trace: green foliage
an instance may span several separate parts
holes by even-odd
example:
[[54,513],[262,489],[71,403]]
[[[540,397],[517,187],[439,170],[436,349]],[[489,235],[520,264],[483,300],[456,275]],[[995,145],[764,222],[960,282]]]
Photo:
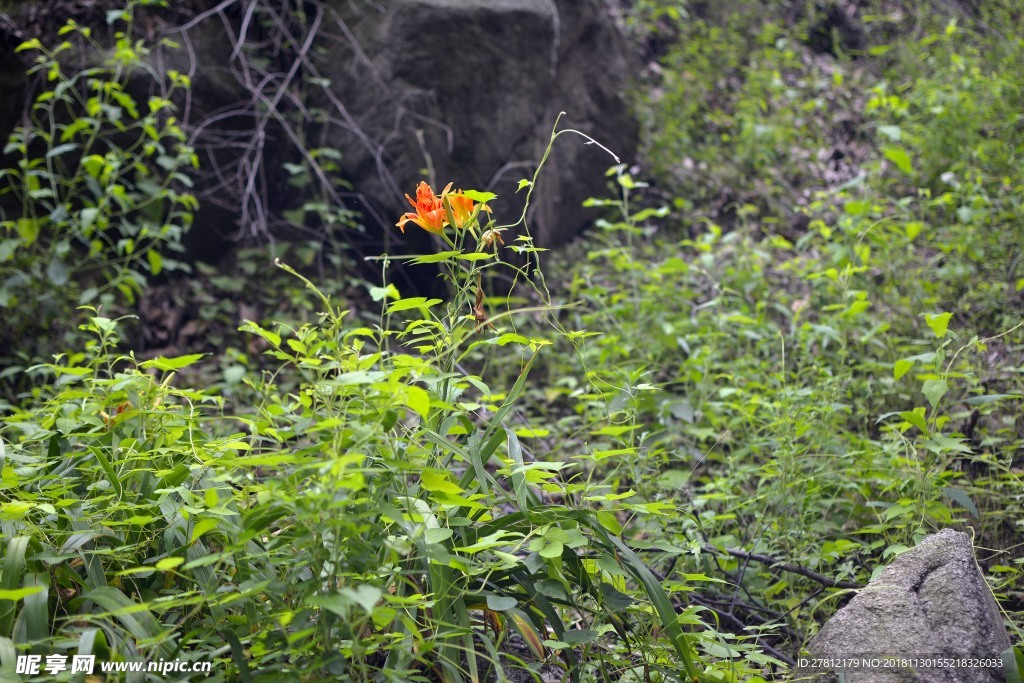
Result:
[[[528,255],[537,253],[522,220],[509,226],[480,225],[481,205],[471,214],[452,197],[487,198],[468,191],[439,199],[454,231],[437,233],[447,250],[414,258],[441,263],[451,290],[449,299],[401,298],[391,285],[369,291],[381,307],[377,324],[359,324],[298,272],[282,265],[319,299],[319,320],[299,327],[242,325],[276,365],[272,373],[243,378],[258,400],[248,411],[219,415],[223,400],[214,393],[174,389],[172,377],[202,361],[201,354],[143,361],[117,353],[117,322],[94,314],[84,329],[96,338],[82,352],[61,356],[43,368],[50,379],[37,403],[16,411],[4,422],[0,525],[7,542],[0,578],[0,651],[89,652],[110,661],[179,657],[217,661],[217,679],[460,680],[507,679],[509,669],[560,668],[570,680],[694,680],[704,677],[695,646],[711,651],[696,609],[678,610],[659,579],[627,544],[623,519],[670,510],[630,500],[635,493],[590,477],[598,457],[582,451],[572,460],[543,457],[529,442],[543,432],[521,422],[530,373],[547,341],[496,327],[514,319],[514,309],[487,318],[482,287],[502,268],[545,300],[549,296],[537,272],[502,262],[497,254],[497,230],[520,231],[515,248]],[[466,362],[513,373],[499,391],[463,368]],[[527,647],[522,654],[508,647],[512,637]]]
[[811,17],[804,16],[795,28],[774,18],[797,13],[795,8],[753,0],[734,0],[692,10],[687,2],[648,1],[648,21],[663,34],[670,31],[674,38],[659,61],[655,78],[640,92],[636,112],[647,132],[645,151],[653,172],[679,197],[679,208],[700,206],[700,213],[738,213],[754,209],[763,213],[767,225],[791,218],[796,207],[806,202],[794,189],[820,183],[830,170],[827,155],[836,138],[845,139],[850,121],[834,114],[849,107],[849,94],[842,86],[842,75],[812,60],[803,42]]
[[[749,228],[727,232],[712,223],[699,239],[672,239],[651,225],[665,209],[631,210],[639,184],[618,168],[615,176],[622,199],[603,203],[617,209],[619,219],[597,223],[603,233],[565,256],[564,297],[586,304],[566,311],[566,324],[592,334],[563,352],[534,401],[546,405],[551,439],[564,453],[586,448],[598,459],[593,477],[638,492],[639,500],[676,503],[690,515],[637,521],[650,535],[648,559],[670,584],[694,592],[691,576],[698,573],[744,585],[743,599],[709,585],[690,596],[722,618],[765,625],[750,635],[729,627],[728,643],[740,653],[753,642],[793,653],[833,608],[829,598],[810,599],[822,591],[821,583],[727,555],[731,549],[782,558],[836,581],[864,583],[892,557],[940,527],[966,525],[995,556],[986,564],[995,591],[1016,614],[1021,593],[1012,586],[1024,569],[1013,550],[1024,518],[1024,485],[1015,456],[1024,445],[1017,416],[1024,387],[1012,361],[991,368],[992,352],[1020,357],[1021,324],[985,339],[966,334],[950,312],[928,311],[914,316],[888,306],[890,287],[911,286],[912,269],[893,281],[880,281],[872,274],[905,247],[900,240],[870,248],[861,241],[863,227],[807,233],[796,245],[780,237],[756,239]],[[587,384],[556,379],[586,376]],[[594,428],[607,418],[617,428]],[[779,614],[772,627],[763,615]]]
[[[403,259],[439,266],[447,293],[441,298],[404,297],[387,280],[394,257],[380,256],[384,282],[362,284],[337,259],[324,285],[313,285],[317,244],[290,244],[287,265],[268,277],[266,252],[240,250],[222,271],[202,266],[183,296],[195,304],[202,346],[181,357],[138,360],[118,337],[122,322],[87,306],[82,341],[32,371],[39,384],[0,424],[0,666],[19,652],[94,654],[109,660],[172,658],[215,661],[213,680],[508,680],[554,674],[575,681],[762,680],[779,676],[844,596],[930,532],[948,525],[972,531],[985,575],[1018,638],[1024,618],[1022,431],[1021,214],[1020,41],[990,28],[1013,25],[1013,3],[993,3],[955,24],[923,11],[905,22],[884,7],[864,20],[878,28],[855,50],[833,29],[828,56],[810,51],[829,4],[784,3],[792,21],[772,21],[755,0],[715,4],[647,0],[635,4],[634,25],[665,42],[661,93],[648,103],[649,149],[661,185],[654,191],[623,165],[609,170],[612,197],[587,202],[607,212],[587,238],[552,255],[534,245],[525,219],[498,227],[484,208],[486,192],[429,192],[407,223],[432,231],[436,250]],[[191,158],[167,112],[133,116],[122,96],[129,67],[115,62],[75,77],[37,105],[40,129],[18,133],[28,149],[6,179],[41,228],[29,244],[8,220],[9,262],[36,274],[4,285],[70,306],[113,292],[130,299],[145,285],[146,249],[172,246],[180,220],[193,205],[174,190]],[[103,98],[92,148],[78,117],[47,104],[84,91]],[[328,192],[287,220],[342,225],[349,219],[327,205]],[[119,266],[93,267],[81,214],[108,257],[120,248]],[[70,265],[64,294],[47,277],[54,254]],[[316,170],[308,159],[287,169],[296,187],[308,184]],[[103,183],[84,166],[92,154],[112,169]],[[844,149],[845,169],[823,162],[833,145]],[[163,183],[152,206],[140,197],[146,182]],[[145,51],[121,36],[135,66]],[[79,144],[66,162],[52,144]],[[521,180],[527,204],[539,177]],[[125,194],[94,193],[120,183]]]
[[[8,322],[0,336],[5,364],[17,364],[6,374],[24,369],[22,364],[56,351],[78,305],[131,303],[146,284],[146,274],[155,275],[179,265],[166,255],[180,248],[181,235],[189,227],[196,202],[186,190],[192,182],[184,171],[198,162],[173,114],[175,107],[171,100],[190,86],[188,76],[169,71],[168,83],[158,82],[162,94],[138,103],[136,79],[153,80],[154,71],[146,61],[149,49],[132,35],[132,14],[138,2],[131,2],[125,10],[112,12],[107,19],[124,27],[113,34],[113,46],[107,50],[89,29],[71,21],[59,31],[61,43],[49,48],[34,38],[18,47],[18,51],[34,57],[30,70],[44,85],[32,104],[30,125],[15,130],[4,150],[17,158],[16,166],[0,171],[0,305]],[[86,47],[103,56],[99,64],[72,66]]]

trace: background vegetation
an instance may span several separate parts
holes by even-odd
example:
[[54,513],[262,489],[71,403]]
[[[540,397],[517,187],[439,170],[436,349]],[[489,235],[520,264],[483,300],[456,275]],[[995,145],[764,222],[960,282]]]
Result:
[[[61,66],[62,41],[94,39],[73,23],[49,44],[25,44],[50,77],[35,101],[33,125],[9,140],[18,165],[0,173],[0,188],[20,206],[0,223],[0,304],[6,312],[3,424],[0,436],[0,678],[11,680],[14,653],[94,653],[105,659],[215,659],[213,680],[751,680],[781,678],[823,622],[892,558],[940,527],[967,529],[1015,643],[1024,624],[1024,420],[1021,416],[1024,291],[1024,81],[1020,7],[1010,0],[979,4],[864,1],[855,13],[840,3],[645,0],[627,8],[630,35],[651,61],[633,99],[646,131],[645,166],[609,170],[609,195],[590,202],[605,212],[588,235],[556,254],[536,249],[522,220],[487,240],[487,212],[453,223],[435,252],[417,258],[443,268],[446,297],[433,299],[398,292],[391,260],[373,261],[383,276],[369,283],[345,256],[302,243],[243,249],[216,267],[197,264],[186,279],[160,281],[196,205],[188,193],[193,156],[176,128],[171,101],[134,102],[123,85],[148,48],[132,34],[134,4],[110,20],[120,28],[108,64],[79,73]],[[143,330],[131,317],[142,295],[189,299],[199,304],[190,345],[170,357],[133,354]]]

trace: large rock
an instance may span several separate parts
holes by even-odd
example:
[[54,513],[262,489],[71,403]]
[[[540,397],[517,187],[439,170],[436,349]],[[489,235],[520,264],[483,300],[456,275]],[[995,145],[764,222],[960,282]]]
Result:
[[[846,683],[892,683],[913,681],[923,683],[995,683],[1006,679],[1001,667],[974,667],[926,666],[928,659],[977,659],[998,661],[1002,652],[1010,647],[1010,640],[996,604],[983,577],[976,566],[971,542],[966,534],[947,529],[925,539],[915,548],[904,553],[832,618],[808,645],[809,659],[855,659],[845,668]],[[915,670],[866,666],[872,658],[904,658],[925,665]],[[837,676],[818,671],[820,680],[836,680]]]
[[[637,147],[637,128],[622,97],[633,69],[629,49],[602,0],[390,0],[386,4],[333,0],[333,5],[353,33],[361,53],[340,45],[320,57],[320,69],[344,102],[356,126],[331,140],[344,154],[344,166],[377,214],[390,218],[403,209],[403,197],[432,165],[437,185],[452,181],[459,187],[495,190],[503,200],[497,207],[501,222],[512,222],[522,204],[514,203],[517,180],[530,176],[544,149],[559,111],[566,111],[560,127],[580,129],[631,163]],[[615,159],[576,135],[561,137],[539,180],[530,225],[541,243],[558,244],[578,233],[594,216],[579,206],[588,197],[606,195],[604,172]]]
[[[389,244],[397,217],[408,208],[404,200],[429,167],[436,184],[495,191],[502,197],[493,209],[502,223],[517,219],[524,193],[515,194],[518,179],[530,176],[542,155],[559,111],[567,113],[560,126],[584,131],[631,163],[636,150],[638,130],[622,98],[633,69],[630,50],[604,0],[318,0],[306,4],[309,24],[280,13],[280,4],[267,0],[218,3],[216,12],[200,0],[181,1],[171,10],[140,14],[140,27],[151,44],[164,35],[187,47],[155,50],[149,60],[159,82],[170,68],[193,75],[193,89],[187,104],[178,102],[204,166],[195,185],[203,207],[188,237],[194,257],[219,256],[231,235],[259,233],[281,225],[280,237],[320,228],[316,216],[306,215],[303,226],[280,219],[318,195],[283,170],[305,160],[295,144],[336,148],[342,156],[325,180],[333,184],[345,179],[355,190],[342,198],[366,214],[372,250]],[[541,176],[533,198],[530,225],[539,242],[551,246],[571,238],[593,220],[593,212],[580,206],[587,197],[607,194],[604,172],[615,160],[576,135],[561,137]],[[49,43],[66,16],[105,34],[104,10],[116,0],[82,2],[27,3],[6,22]],[[0,70],[0,138],[5,136],[25,103],[17,91],[27,64],[10,58]],[[135,98],[144,102],[154,81],[148,75],[133,84]],[[415,230],[401,251],[417,251],[426,236]],[[291,97],[299,91],[304,99],[301,117]],[[234,41],[243,34],[250,38],[244,49],[235,49]],[[82,63],[96,63],[103,55],[82,55]],[[293,128],[287,135],[278,120],[289,120]],[[286,73],[289,79],[283,93],[277,91]],[[15,32],[0,26],[0,38]],[[267,114],[270,100],[279,112]]]

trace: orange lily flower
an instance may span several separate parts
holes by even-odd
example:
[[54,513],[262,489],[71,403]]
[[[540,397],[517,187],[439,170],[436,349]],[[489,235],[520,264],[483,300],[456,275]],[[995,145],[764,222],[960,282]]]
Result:
[[[450,184],[442,195],[442,199],[447,197],[456,224],[455,228],[466,228],[473,215],[476,206],[476,202],[472,199],[468,197],[460,190],[453,192],[447,191],[451,186]],[[485,204],[481,206],[481,210],[490,212],[490,208]]]
[[[447,200],[455,223],[452,227],[463,229],[468,226],[476,208],[476,202],[461,191],[451,191],[452,183],[446,185],[439,198],[425,181],[421,181],[418,186],[415,201],[407,194],[407,199],[416,211],[404,214],[396,225],[404,232],[405,223],[412,222],[429,232],[441,233],[445,226],[449,225],[448,216],[443,203]],[[485,203],[480,208],[484,211],[492,211]]]
[[448,195],[448,198],[452,213],[457,228],[465,228],[473,214],[475,202],[460,192],[456,192]]
[[[422,180],[417,187],[416,201],[406,194],[406,198],[416,211],[415,213],[407,213],[403,215],[396,225],[404,233],[405,224],[411,221],[428,232],[441,233],[447,221],[442,200],[436,196],[431,186]],[[446,193],[451,185],[445,188]]]

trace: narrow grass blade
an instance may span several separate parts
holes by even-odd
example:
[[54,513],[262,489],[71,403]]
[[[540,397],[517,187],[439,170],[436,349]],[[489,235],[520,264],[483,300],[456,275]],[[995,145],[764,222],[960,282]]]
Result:
[[[25,554],[30,540],[28,536],[10,539],[7,546],[2,566],[0,566],[0,589],[12,591],[20,587],[25,571]],[[16,613],[16,600],[0,600],[0,636],[11,636]]]
[[134,602],[118,589],[108,586],[90,591],[83,596],[111,613],[140,644],[144,645],[148,642],[158,643],[157,648],[161,657],[168,659],[172,658],[174,651],[173,644],[164,640],[164,631],[157,620],[145,605]]
[[28,595],[24,598],[24,606],[22,614],[27,642],[36,643],[47,640],[50,635],[48,608],[49,582],[50,576],[44,572],[26,575],[25,587],[41,589]]

